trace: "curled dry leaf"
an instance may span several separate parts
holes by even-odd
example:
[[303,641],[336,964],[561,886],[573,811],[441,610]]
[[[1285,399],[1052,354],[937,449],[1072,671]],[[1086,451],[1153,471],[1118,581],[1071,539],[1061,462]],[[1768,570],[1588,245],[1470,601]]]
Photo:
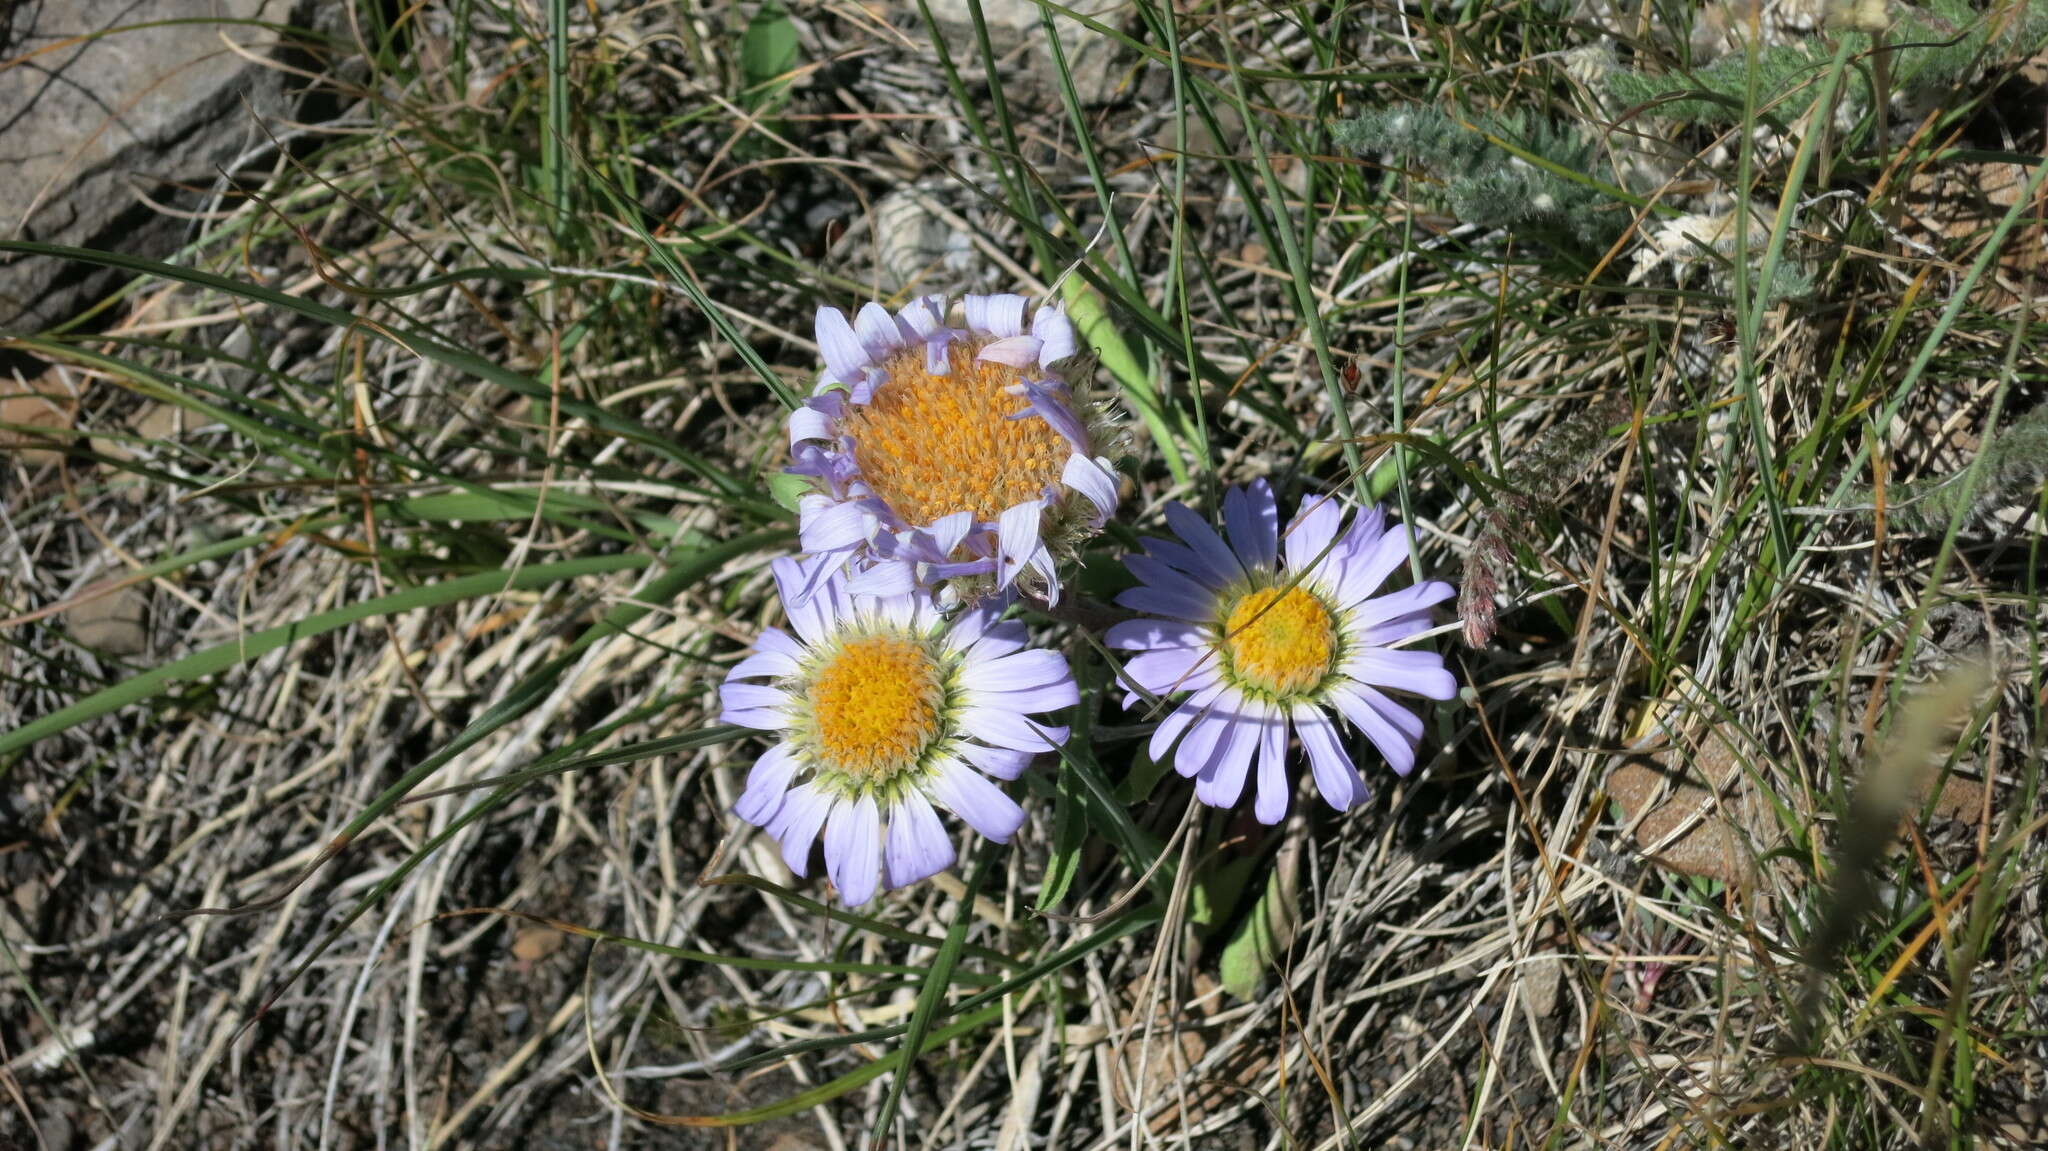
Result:
[[52,461],[63,454],[77,415],[79,404],[77,394],[53,371],[31,381],[0,378],[0,455],[17,454],[27,465],[36,466]]

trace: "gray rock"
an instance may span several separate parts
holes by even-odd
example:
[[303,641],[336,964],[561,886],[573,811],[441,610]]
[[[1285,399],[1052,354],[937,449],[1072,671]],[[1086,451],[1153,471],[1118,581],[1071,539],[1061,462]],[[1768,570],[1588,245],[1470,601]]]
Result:
[[979,283],[976,274],[980,260],[969,235],[940,218],[929,206],[939,201],[943,188],[903,187],[877,201],[872,212],[877,264],[876,286],[881,295],[892,296],[907,292],[949,291],[957,285]]
[[[1043,95],[1057,101],[1060,81],[1045,39],[1039,5],[1030,0],[980,0],[991,46],[1002,63],[1014,65],[1020,78]],[[1131,55],[1119,42],[1056,12],[1053,16],[1077,95],[1083,105],[1096,106],[1115,100],[1131,69]],[[958,63],[969,75],[979,76],[979,69],[973,65],[978,49],[969,0],[930,0],[929,7]],[[1129,0],[1083,0],[1066,6],[1107,27],[1124,28],[1136,7]]]
[[64,612],[62,618],[73,639],[83,646],[110,655],[135,655],[148,651],[148,593],[143,587],[130,586],[87,600]]
[[[179,184],[211,189],[219,182],[219,170],[268,143],[256,120],[284,115],[288,76],[257,61],[278,51],[278,33],[245,23],[198,23],[135,27],[165,20],[258,20],[290,24],[296,0],[29,0],[0,4],[0,40],[12,65],[0,71],[0,167],[7,194],[0,198],[0,237],[113,250],[163,258],[184,240],[190,222],[151,210],[140,197],[193,208],[202,198]],[[66,318],[109,288],[110,276],[87,274],[81,266],[44,258],[0,256],[0,331],[34,331]]]

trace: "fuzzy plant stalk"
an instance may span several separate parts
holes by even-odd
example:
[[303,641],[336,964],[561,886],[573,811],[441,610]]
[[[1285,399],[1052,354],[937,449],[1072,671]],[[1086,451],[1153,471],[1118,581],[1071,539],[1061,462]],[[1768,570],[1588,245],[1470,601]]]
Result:
[[[2002,431],[1987,434],[1978,451],[1982,469],[1973,492],[1965,482],[1971,463],[1949,472],[1886,485],[1884,507],[1889,524],[1912,533],[1941,533],[1950,522],[1979,523],[1999,509],[2023,500],[2048,482],[2048,405],[2036,406]],[[1863,486],[1848,494],[1849,509],[1871,519],[1876,515],[1875,489]]]
[[1599,190],[1561,177],[1496,145],[1489,137],[1513,142],[1517,148],[1568,171],[1591,171],[1598,156],[1598,138],[1578,127],[1520,113],[1453,115],[1434,105],[1406,104],[1371,110],[1333,127],[1333,138],[1340,145],[1362,154],[1381,155],[1396,163],[1413,163],[1427,172],[1446,208],[1462,221],[1489,223],[1561,248],[1597,251],[1612,242],[1630,218]]
[[[1889,95],[1912,104],[1937,99],[1989,62],[2031,54],[2048,39],[2048,0],[1993,5],[1989,12],[1980,11],[1964,0],[1937,0],[1923,7],[1902,7],[1883,40]],[[1749,53],[1732,52],[1694,69],[1653,71],[1622,66],[1607,73],[1608,92],[1622,109],[1687,124],[1732,125],[1742,120],[1750,78]],[[1827,71],[1836,48],[1846,40],[1852,59],[1864,59],[1879,43],[1867,29],[1851,27],[1791,42],[1760,47],[1755,54],[1755,106],[1768,114],[1792,115],[1804,110],[1798,90],[1817,85]],[[1874,69],[1850,68],[1843,76],[1845,107],[1858,111],[1872,108]],[[1876,125],[1873,117],[1860,123],[1845,142],[1856,147]]]

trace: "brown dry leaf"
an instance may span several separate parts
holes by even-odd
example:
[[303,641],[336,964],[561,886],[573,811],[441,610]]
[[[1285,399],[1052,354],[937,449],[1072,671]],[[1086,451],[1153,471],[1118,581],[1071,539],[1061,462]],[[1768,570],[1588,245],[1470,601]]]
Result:
[[[1962,161],[1920,167],[1909,176],[1904,193],[1902,229],[1908,239],[1960,264],[1967,264],[1977,251],[1972,239],[1980,243],[2018,199],[2028,173],[2024,165],[1976,161]],[[2040,229],[2022,225],[2007,241],[1992,272],[1976,289],[1977,301],[1995,310],[2017,302],[2016,289],[2032,280],[2035,301],[2048,304],[2048,285],[2039,282],[2048,265],[2048,245],[2044,245]],[[2010,83],[2000,88],[1988,118],[2020,124],[2037,124],[2048,105],[2048,53],[2024,63]],[[1911,255],[1924,256],[1926,251],[1912,251]]]
[[[1630,758],[1610,774],[1606,791],[1623,809],[1625,821],[1634,827],[1635,843],[1652,861],[1675,872],[1741,885],[1755,879],[1755,859],[1778,843],[1780,831],[1768,804],[1757,794],[1729,738],[1709,730],[1690,759],[1676,745]],[[1981,813],[1985,792],[1980,781],[1954,774],[1944,781],[1931,809],[1934,817],[1974,823]],[[1923,782],[1913,811],[1916,815],[1934,780]]]
[[[1932,815],[1936,818],[1944,818],[1966,823],[1975,823],[1983,814],[1985,789],[1980,781],[1965,777],[1952,775],[1942,783],[1941,789],[1932,806]],[[1920,801],[1925,802],[1925,788]]]
[[[1151,1129],[1157,1133],[1200,1121],[1236,1101],[1212,1083],[1197,1082],[1191,1072],[1209,1052],[1209,1042],[1199,1029],[1209,1015],[1213,1015],[1223,999],[1220,985],[1209,974],[1198,972],[1192,976],[1191,999],[1198,1004],[1197,1013],[1179,1010],[1167,995],[1161,995],[1153,1015],[1149,1049],[1137,1012],[1152,995],[1143,976],[1125,986],[1125,1001],[1117,1016],[1122,1029],[1117,1041],[1112,1091],[1118,1106],[1129,1112],[1137,1101],[1149,1108],[1169,1099],[1174,1100],[1152,1120]],[[1228,1077],[1237,1082],[1248,1081],[1268,1064],[1261,1055],[1250,1066],[1232,1071]],[[1137,1100],[1132,1099],[1131,1084],[1140,1082],[1141,1064],[1143,1077]],[[1180,1099],[1184,1090],[1187,1115],[1183,1118]]]
[[[1906,236],[1959,263],[1967,263],[1981,242],[2017,200],[2027,173],[2020,165],[1970,161],[1922,169],[1909,179],[1904,200],[1907,217],[1903,223]],[[1991,272],[1976,288],[1975,296],[1987,309],[2000,310],[2017,302],[2016,290],[2031,280],[2036,301],[2048,301],[2048,285],[2041,282],[2048,252],[2034,231],[2023,227],[2010,237]]]
[[519,963],[530,965],[545,959],[561,948],[567,938],[563,933],[546,928],[528,927],[516,932],[511,948],[512,954]]
[[[1728,740],[1710,732],[1690,759],[1676,745],[1629,759],[1611,773],[1606,790],[1621,805],[1638,845],[1655,862],[1678,873],[1743,885],[1754,878],[1753,853],[1765,852],[1775,839],[1775,825],[1767,806],[1754,792]],[[1749,833],[1747,845],[1731,816]]]
[[[174,404],[151,402],[127,421],[128,427],[133,436],[150,443],[175,440],[187,427],[187,417],[183,409]],[[95,452],[110,459],[126,461],[137,457],[132,442],[111,437],[94,437],[91,444]]]
[[[63,455],[69,438],[61,434],[74,426],[79,404],[77,396],[54,370],[33,381],[0,380],[0,425],[23,425],[36,431],[24,431],[0,426],[0,453],[18,453],[22,460],[32,466],[49,462]],[[60,434],[42,434],[41,429]]]

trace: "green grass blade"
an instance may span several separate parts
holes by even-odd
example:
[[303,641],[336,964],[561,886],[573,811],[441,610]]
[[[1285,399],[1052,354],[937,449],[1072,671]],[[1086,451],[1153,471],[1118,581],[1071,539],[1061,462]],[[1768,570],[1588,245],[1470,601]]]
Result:
[[[87,263],[209,289],[234,297],[282,309],[341,328],[368,332],[427,360],[495,384],[522,395],[543,400],[554,398],[550,386],[412,329],[372,319],[282,291],[205,272],[118,253],[14,240],[0,240],[0,253],[11,252]],[[699,472],[705,463],[672,443],[666,435],[626,418],[603,406],[563,397],[558,400],[562,414],[590,421],[592,426],[644,446]],[[731,495],[751,495],[752,485],[720,470],[705,476]]]
[[653,561],[643,556],[599,556],[555,563],[529,565],[518,570],[485,572],[381,596],[221,643],[123,681],[0,736],[0,757],[118,709],[147,699],[173,682],[195,680],[255,659],[273,650],[365,620],[516,590],[530,590],[585,576],[644,568]]
[[937,951],[906,1027],[903,1048],[905,1059],[900,1070],[893,1078],[874,1128],[877,1141],[885,1140],[892,1129],[896,1112],[906,1085],[913,1052],[921,1052],[962,953],[968,928],[974,917],[974,905],[995,859],[994,845],[983,843],[943,945]]

